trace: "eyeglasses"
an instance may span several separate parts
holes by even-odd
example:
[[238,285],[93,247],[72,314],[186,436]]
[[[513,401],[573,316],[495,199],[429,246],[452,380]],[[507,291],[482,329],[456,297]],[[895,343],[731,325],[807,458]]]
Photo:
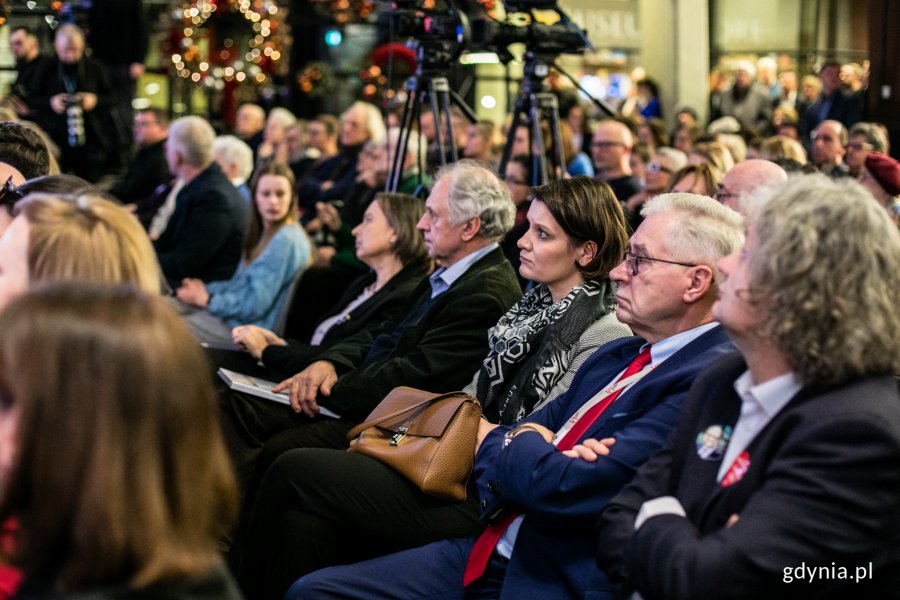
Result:
[[15,216],[16,212],[14,208],[15,205],[23,196],[18,187],[13,184],[13,178],[11,175],[2,187],[0,187],[0,206],[5,207],[11,216]]
[[158,121],[135,121],[134,123],[134,127],[136,128],[140,128],[147,127],[158,124]]
[[609,141],[597,141],[591,143],[591,148],[606,149],[610,149],[616,146],[625,146],[625,144],[621,142]]
[[637,255],[631,252],[626,251],[623,255],[623,261],[631,276],[636,277],[639,273],[640,266],[643,261],[648,261],[659,262],[687,267],[695,267],[699,265],[687,263]]
[[656,174],[660,172],[663,172],[668,174],[672,174],[674,172],[672,170],[664,166],[658,161],[652,161],[646,164],[646,169],[649,173]]

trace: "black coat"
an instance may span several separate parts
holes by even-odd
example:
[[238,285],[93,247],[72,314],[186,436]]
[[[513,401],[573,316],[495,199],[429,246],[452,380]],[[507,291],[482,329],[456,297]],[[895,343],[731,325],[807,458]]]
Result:
[[123,203],[141,203],[149,198],[157,187],[168,182],[171,178],[165,154],[166,141],[163,140],[149,146],[139,149],[123,176],[117,181],[109,191],[114,196]]
[[[892,598],[900,595],[900,478],[896,477],[900,456],[900,396],[895,378],[889,376],[864,379],[831,388],[804,387],[761,430],[742,453],[747,465],[743,476],[730,485],[716,482],[722,456],[700,458],[698,438],[712,425],[735,427],[742,404],[732,384],[747,367],[739,354],[722,358],[699,376],[692,387],[681,418],[666,447],[650,459],[605,509],[599,525],[598,561],[624,597],[635,587],[645,599],[802,597],[809,598]],[[856,567],[867,567],[872,562],[874,577],[860,582],[823,577],[786,584],[784,569],[844,566],[853,577]],[[671,515],[652,516],[635,533],[633,520],[644,501],[663,496],[677,497],[688,518]],[[726,525],[733,514],[740,516],[736,524]]]
[[[428,278],[422,281],[396,316],[376,329],[369,329],[337,344],[318,356],[316,360],[328,360],[334,364],[339,376],[328,397],[319,397],[318,402],[349,419],[361,421],[395,386],[402,385],[443,392],[461,389],[471,380],[471,374],[477,370],[488,350],[487,332],[522,294],[514,271],[498,247],[475,263],[447,290],[431,301],[431,286]],[[380,360],[369,356],[373,343],[382,343],[387,339],[391,340],[386,352]],[[426,312],[412,322],[407,317],[415,313],[426,302],[432,302]]]
[[163,273],[173,289],[179,287],[182,279],[188,277],[199,278],[206,282],[229,279],[233,274],[241,258],[243,238],[248,219],[248,207],[241,195],[216,165],[212,164],[183,187],[177,196],[175,209],[164,232],[154,244]]

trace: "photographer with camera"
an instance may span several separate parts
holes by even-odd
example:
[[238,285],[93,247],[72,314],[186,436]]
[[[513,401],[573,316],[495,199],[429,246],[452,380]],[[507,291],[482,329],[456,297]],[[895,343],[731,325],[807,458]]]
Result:
[[61,167],[64,172],[73,173],[91,182],[96,182],[108,169],[110,141],[104,121],[108,122],[112,90],[104,67],[96,61],[84,55],[85,37],[81,29],[74,24],[64,24],[58,29],[54,42],[56,56],[47,61],[38,77],[32,100],[33,106],[37,112],[35,119],[61,149],[62,156]]

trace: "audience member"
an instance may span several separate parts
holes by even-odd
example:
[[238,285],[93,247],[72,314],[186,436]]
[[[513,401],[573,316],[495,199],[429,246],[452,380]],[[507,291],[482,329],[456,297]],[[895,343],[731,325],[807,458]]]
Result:
[[328,161],[338,155],[338,135],[340,127],[339,119],[331,115],[319,114],[307,124],[307,143],[310,149],[319,154],[314,157],[310,155],[299,163],[295,169],[298,183],[305,177],[310,174],[320,179],[326,176],[329,171]]
[[653,117],[642,122],[638,125],[637,136],[637,142],[649,146],[654,152],[662,147],[669,146],[669,136],[665,128],[665,122],[660,118]]
[[[26,180],[50,174],[50,155],[48,147],[39,133],[34,129],[20,122],[6,121],[0,121],[0,161],[16,170]],[[12,183],[22,183],[22,181],[15,181]]]
[[714,196],[722,176],[721,172],[712,165],[704,163],[705,164],[688,164],[672,175],[670,185],[666,192],[689,193],[712,197]]
[[[465,391],[479,399],[488,422],[513,423],[552,401],[567,389],[579,366],[602,344],[630,333],[614,316],[614,288],[608,273],[619,260],[627,240],[624,218],[620,205],[607,186],[586,177],[558,181],[536,188],[529,215],[530,229],[520,241],[523,276],[538,283],[488,331],[490,351]],[[240,579],[250,597],[280,597],[294,578],[322,565],[383,554],[386,545],[396,550],[435,539],[435,533],[458,535],[473,531],[478,500],[473,488],[465,502],[456,503],[427,496],[379,462],[364,456],[336,451],[297,450],[282,456],[270,471],[247,530],[251,541]],[[286,512],[303,514],[283,532],[290,537],[304,530],[317,531],[316,537],[283,548],[266,543],[285,518]],[[330,523],[359,520],[353,507],[363,496],[376,517],[349,529],[333,527]],[[322,493],[328,497],[320,508],[309,505],[309,499]],[[348,534],[355,539],[354,549],[347,549]],[[297,472],[288,464],[304,464]],[[386,538],[380,534],[387,530],[396,530]]]
[[494,141],[496,126],[493,121],[487,120],[481,120],[476,123],[473,123],[466,126],[466,142],[462,149],[462,156],[480,161],[487,165],[493,165],[495,157],[494,146]]
[[272,159],[279,162],[287,163],[289,156],[286,140],[286,132],[297,124],[297,119],[287,108],[277,107],[271,110],[267,118],[262,141],[259,146],[256,155],[257,162],[266,159]]
[[871,152],[866,159],[863,170],[859,178],[860,183],[872,194],[875,199],[888,213],[892,221],[897,225],[900,220],[900,163],[893,158],[876,152]]
[[176,292],[177,298],[186,305],[181,307],[192,330],[199,341],[211,344],[229,344],[232,328],[243,323],[272,329],[298,273],[312,262],[312,249],[308,238],[297,222],[297,201],[293,175],[287,165],[275,162],[265,164],[258,168],[252,183],[253,205],[247,231],[244,237],[242,259],[231,279],[205,283],[197,278],[185,278]]
[[[161,280],[151,244],[136,219],[126,210],[115,203],[90,194],[66,196],[34,192],[15,205],[17,215],[0,240],[0,308],[32,286],[43,282],[66,281],[105,283],[131,283],[148,292],[159,293]],[[76,193],[82,191],[71,183],[55,181],[69,186]]]
[[716,141],[706,141],[696,143],[688,157],[688,164],[708,164],[713,166],[721,173],[725,173],[731,169],[734,165],[734,159],[727,147],[723,143]]
[[[261,376],[280,380],[300,371],[316,355],[338,342],[367,329],[371,329],[394,316],[430,267],[430,260],[416,224],[424,212],[424,203],[408,195],[379,192],[366,210],[362,222],[351,231],[356,239],[356,257],[371,270],[352,281],[343,295],[335,304],[335,308],[318,321],[312,334],[303,341],[293,340],[289,341],[269,330],[251,325],[239,325],[232,330],[232,340],[243,351],[238,358],[232,353],[216,352],[216,361],[223,366],[252,374],[258,361],[266,370]],[[304,310],[305,299],[299,298],[296,310]]]
[[887,136],[882,126],[876,123],[864,122],[858,122],[850,128],[844,160],[851,175],[855,177],[860,177],[867,156],[873,152],[884,154],[889,154],[889,144]]
[[249,103],[240,105],[235,115],[234,134],[248,145],[253,150],[254,158],[254,162],[259,145],[262,143],[266,121],[266,114],[264,109],[260,105]]
[[721,94],[719,107],[711,113],[711,121],[726,115],[737,119],[743,128],[766,134],[771,125],[773,105],[767,94],[755,80],[756,70],[752,62],[742,60],[737,63],[735,70],[735,78],[732,87]]
[[103,173],[109,170],[110,151],[115,145],[114,132],[109,123],[109,110],[113,103],[112,90],[104,66],[94,59],[85,55],[85,39],[82,30],[73,24],[63,24],[57,30],[54,45],[57,54],[44,64],[31,97],[32,107],[36,111],[35,120],[61,150],[61,168],[95,183]]
[[212,281],[229,278],[234,273],[242,254],[241,245],[248,218],[248,205],[214,162],[212,153],[215,134],[211,126],[200,117],[190,116],[177,119],[170,125],[166,153],[170,172],[178,178],[180,185],[174,199],[174,205],[164,231],[154,243],[163,273],[173,289],[180,286],[182,279],[189,277]]
[[680,151],[667,147],[657,149],[651,161],[647,162],[644,169],[645,177],[645,183],[644,190],[628,199],[625,205],[630,231],[635,231],[642,221],[640,213],[641,207],[650,199],[666,191],[671,182],[672,175],[684,167],[687,163],[687,157]]
[[231,135],[221,135],[216,137],[213,143],[213,157],[217,165],[248,204],[251,202],[251,191],[247,182],[253,172],[254,166],[253,150],[238,137]]
[[571,106],[567,112],[560,111],[561,117],[567,124],[571,130],[570,141],[575,152],[588,154],[591,151],[589,147],[592,134],[587,121],[584,107],[578,102]]
[[849,176],[849,169],[843,160],[846,153],[846,148],[849,140],[847,130],[839,121],[831,120],[825,120],[818,124],[811,134],[811,150],[810,155],[811,161],[817,168],[821,172],[832,177],[842,177]]
[[741,162],[725,174],[723,178],[718,184],[715,194],[716,200],[732,209],[743,213],[743,201],[758,188],[762,186],[784,182],[787,178],[787,174],[781,167],[770,161],[758,159],[752,159]]
[[691,153],[695,144],[702,133],[702,129],[696,125],[691,125],[679,124],[672,136],[672,145],[675,149],[679,150],[687,155]]
[[629,160],[633,145],[633,136],[629,128],[621,122],[613,119],[605,119],[597,125],[591,144],[591,151],[597,178],[609,184],[618,199],[623,202],[641,190],[636,177],[632,173]]
[[[24,572],[24,581],[16,597],[63,600],[77,597],[105,599],[140,598],[211,598],[237,600],[241,597],[220,559],[216,543],[235,512],[236,494],[215,414],[213,396],[208,379],[203,377],[204,358],[174,314],[160,298],[129,288],[70,282],[44,286],[11,303],[0,316],[3,337],[0,346],[0,446],[4,483],[0,497],[0,519],[17,521],[14,547],[5,557]],[[79,419],[60,407],[77,407]]]
[[532,162],[530,157],[526,155],[513,155],[507,163],[504,177],[504,181],[510,191],[512,201],[515,207],[515,213],[513,226],[500,242],[501,249],[518,275],[519,282],[523,289],[527,289],[527,282],[519,271],[520,261],[520,250],[518,246],[518,241],[527,231],[529,227],[527,215],[531,202],[531,172]]
[[777,63],[775,59],[770,56],[763,56],[757,60],[756,67],[757,83],[771,103],[773,107],[779,103],[781,94],[780,80],[777,74]]
[[128,165],[126,171],[109,189],[109,193],[125,204],[137,204],[138,212],[142,212],[159,186],[169,183],[171,176],[166,159],[166,141],[168,134],[168,119],[165,111],[159,108],[152,107],[136,111],[134,118],[133,131],[136,153]]
[[[411,294],[405,306],[391,321],[330,347],[303,370],[275,387],[275,391],[290,389],[292,408],[255,398],[232,395],[230,404],[223,404],[223,424],[242,483],[252,479],[264,450],[269,461],[288,449],[302,447],[347,447],[346,433],[365,418],[393,387],[404,385],[423,388],[438,386],[437,391],[457,389],[466,384],[488,346],[484,333],[521,295],[514,273],[496,244],[512,225],[513,209],[506,187],[492,172],[466,159],[443,169],[426,203],[426,212],[419,223],[430,255],[442,265]],[[319,403],[342,416],[339,420],[319,415]]]
[[585,175],[589,177],[594,177],[595,173],[591,158],[585,153],[578,150],[572,143],[572,130],[566,121],[560,121],[559,126],[560,130],[561,146],[565,171],[569,176],[574,177],[580,175]]
[[[677,427],[664,450],[652,457],[603,512],[596,546],[598,561],[623,598],[636,591],[642,598],[733,597],[785,597],[800,580],[804,597],[890,597],[900,583],[900,560],[896,551],[900,522],[896,518],[900,489],[893,467],[900,459],[900,400],[895,374],[900,372],[900,316],[893,298],[900,287],[900,235],[856,183],[808,175],[791,180],[748,207],[748,236],[743,248],[718,263],[724,277],[713,312],[741,351],[706,369],[693,385]],[[865,569],[868,578],[834,577],[835,566],[841,570]],[[794,578],[800,568],[827,576]]]
[[[422,597],[527,597],[556,598],[603,592],[607,586],[604,575],[593,562],[595,533],[592,525],[606,503],[664,441],[678,418],[689,387],[700,369],[732,347],[709,312],[716,296],[717,260],[741,246],[741,217],[707,198],[684,194],[660,196],[645,205],[645,219],[630,241],[631,250],[610,275],[618,284],[618,317],[640,335],[604,345],[583,365],[569,390],[548,406],[516,425],[498,426],[482,420],[475,469],[483,518],[489,524],[480,537],[447,540],[355,565],[324,570],[301,579],[287,594],[286,599],[332,595],[348,598],[368,598],[382,590],[392,590],[402,577],[415,580]],[[615,400],[615,414],[607,408]]]
[[355,184],[357,159],[365,143],[371,140],[375,145],[384,143],[386,131],[382,117],[377,107],[369,103],[358,101],[353,104],[341,115],[340,126],[340,150],[338,154],[308,174],[306,178],[300,183],[299,196],[301,207],[305,214],[309,214],[315,207],[317,202],[326,202],[344,198]]
[[638,113],[644,120],[657,119],[662,119],[662,105],[659,98],[659,88],[657,84],[653,79],[645,78],[637,81],[635,85],[637,93],[637,105]]
[[813,132],[824,121],[837,121],[845,128],[849,128],[861,119],[859,100],[855,95],[845,93],[840,77],[841,64],[836,61],[828,61],[819,69],[819,79],[821,86],[821,92],[818,97],[805,111],[806,131]]
[[38,84],[41,72],[48,59],[40,53],[39,40],[34,30],[26,26],[16,26],[9,34],[9,46],[14,58],[17,74],[11,90],[10,96],[13,100],[17,116],[24,118],[29,118],[33,115],[32,96]]
[[765,160],[774,161],[781,159],[789,159],[795,161],[801,166],[807,164],[807,154],[803,147],[797,140],[781,135],[777,135],[765,139],[760,146],[760,158]]

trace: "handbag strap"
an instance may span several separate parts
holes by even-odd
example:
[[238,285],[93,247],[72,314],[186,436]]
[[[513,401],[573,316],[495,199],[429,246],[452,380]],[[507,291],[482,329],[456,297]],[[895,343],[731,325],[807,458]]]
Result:
[[370,419],[356,426],[348,432],[347,437],[351,440],[367,429],[419,408],[436,400],[459,395],[468,396],[462,392],[450,392],[450,393],[434,395],[427,398],[410,406],[405,407],[394,412],[383,416]]

